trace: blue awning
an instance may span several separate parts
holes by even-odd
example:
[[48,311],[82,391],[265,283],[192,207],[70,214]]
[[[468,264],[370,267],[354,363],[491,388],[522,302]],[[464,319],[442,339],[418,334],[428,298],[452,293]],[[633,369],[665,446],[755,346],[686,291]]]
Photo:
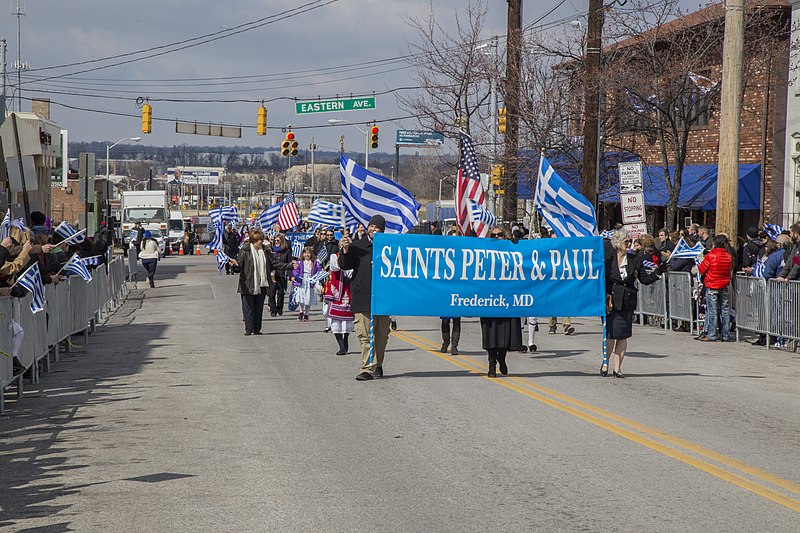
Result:
[[[684,166],[678,208],[707,211],[715,210],[718,172],[716,164],[695,164]],[[617,163],[625,161],[634,161],[638,159],[629,154],[606,152],[603,156],[599,188],[600,192],[599,196],[602,203],[619,203],[619,180]],[[739,164],[739,174],[738,209],[759,211],[760,207],[760,198],[761,164]],[[669,196],[662,166],[647,166],[642,168],[643,174],[643,185],[646,205],[663,207],[667,205]],[[581,177],[577,168],[581,155],[577,153],[566,156],[553,156],[548,159],[561,177],[577,190],[581,191]],[[531,151],[520,151],[521,156],[528,156],[528,165],[521,170],[518,182],[518,198],[523,199],[533,199],[533,184],[538,171],[538,154]],[[669,166],[670,179],[674,177],[674,166]]]

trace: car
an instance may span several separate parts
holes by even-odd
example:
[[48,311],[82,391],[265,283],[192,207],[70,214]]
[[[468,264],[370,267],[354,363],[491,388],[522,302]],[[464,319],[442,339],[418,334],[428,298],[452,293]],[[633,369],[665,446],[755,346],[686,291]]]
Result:
[[158,243],[159,253],[162,258],[165,252],[166,239],[160,230],[150,230],[151,236]]

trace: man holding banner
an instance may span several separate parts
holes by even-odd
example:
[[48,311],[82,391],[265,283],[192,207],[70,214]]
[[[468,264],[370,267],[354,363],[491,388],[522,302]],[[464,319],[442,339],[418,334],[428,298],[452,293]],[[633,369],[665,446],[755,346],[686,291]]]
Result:
[[[351,309],[355,316],[356,332],[362,347],[362,360],[359,374],[355,377],[357,381],[371,380],[375,377],[383,377],[383,362],[390,329],[390,317],[385,315],[373,316],[371,325],[370,320],[371,315],[373,239],[376,233],[384,233],[386,226],[385,217],[375,214],[368,222],[366,237],[353,242],[347,237],[341,238],[338,265],[343,270],[353,270],[353,277],[351,283]],[[370,353],[370,341],[371,337],[373,342],[373,354]]]

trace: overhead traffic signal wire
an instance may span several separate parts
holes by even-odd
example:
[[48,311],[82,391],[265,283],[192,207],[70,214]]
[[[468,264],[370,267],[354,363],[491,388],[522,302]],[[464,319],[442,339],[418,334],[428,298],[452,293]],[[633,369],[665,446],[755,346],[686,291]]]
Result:
[[[275,14],[260,20],[264,21],[250,27],[234,31],[228,30],[224,30],[207,35],[217,35],[216,37],[206,39],[206,36],[197,37],[187,41],[194,41],[200,39],[205,39],[201,42],[195,42],[191,44],[187,44],[174,49],[154,53],[140,57],[114,63],[81,70],[75,72],[50,76],[36,80],[40,82],[44,81],[72,76],[145,60],[213,42],[219,40],[291,18],[296,16],[301,15],[339,1],[340,0],[314,0],[314,1],[283,12],[285,14]],[[162,45],[165,47],[175,46],[174,45]],[[252,22],[244,25],[250,25],[255,24]],[[225,33],[225,35],[219,35],[221,33]],[[132,55],[142,52],[136,52]]]

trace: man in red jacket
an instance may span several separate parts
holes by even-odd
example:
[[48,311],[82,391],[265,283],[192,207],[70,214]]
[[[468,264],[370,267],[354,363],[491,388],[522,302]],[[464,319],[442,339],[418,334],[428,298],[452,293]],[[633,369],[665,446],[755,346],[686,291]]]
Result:
[[[715,341],[719,339],[726,342],[730,340],[730,331],[729,296],[728,287],[730,283],[733,269],[733,261],[727,250],[728,238],[724,235],[716,235],[713,241],[713,248],[704,258],[699,267],[700,273],[705,275],[706,298],[706,328],[707,336],[698,339],[702,341]],[[719,330],[718,313],[721,320],[721,333]]]

